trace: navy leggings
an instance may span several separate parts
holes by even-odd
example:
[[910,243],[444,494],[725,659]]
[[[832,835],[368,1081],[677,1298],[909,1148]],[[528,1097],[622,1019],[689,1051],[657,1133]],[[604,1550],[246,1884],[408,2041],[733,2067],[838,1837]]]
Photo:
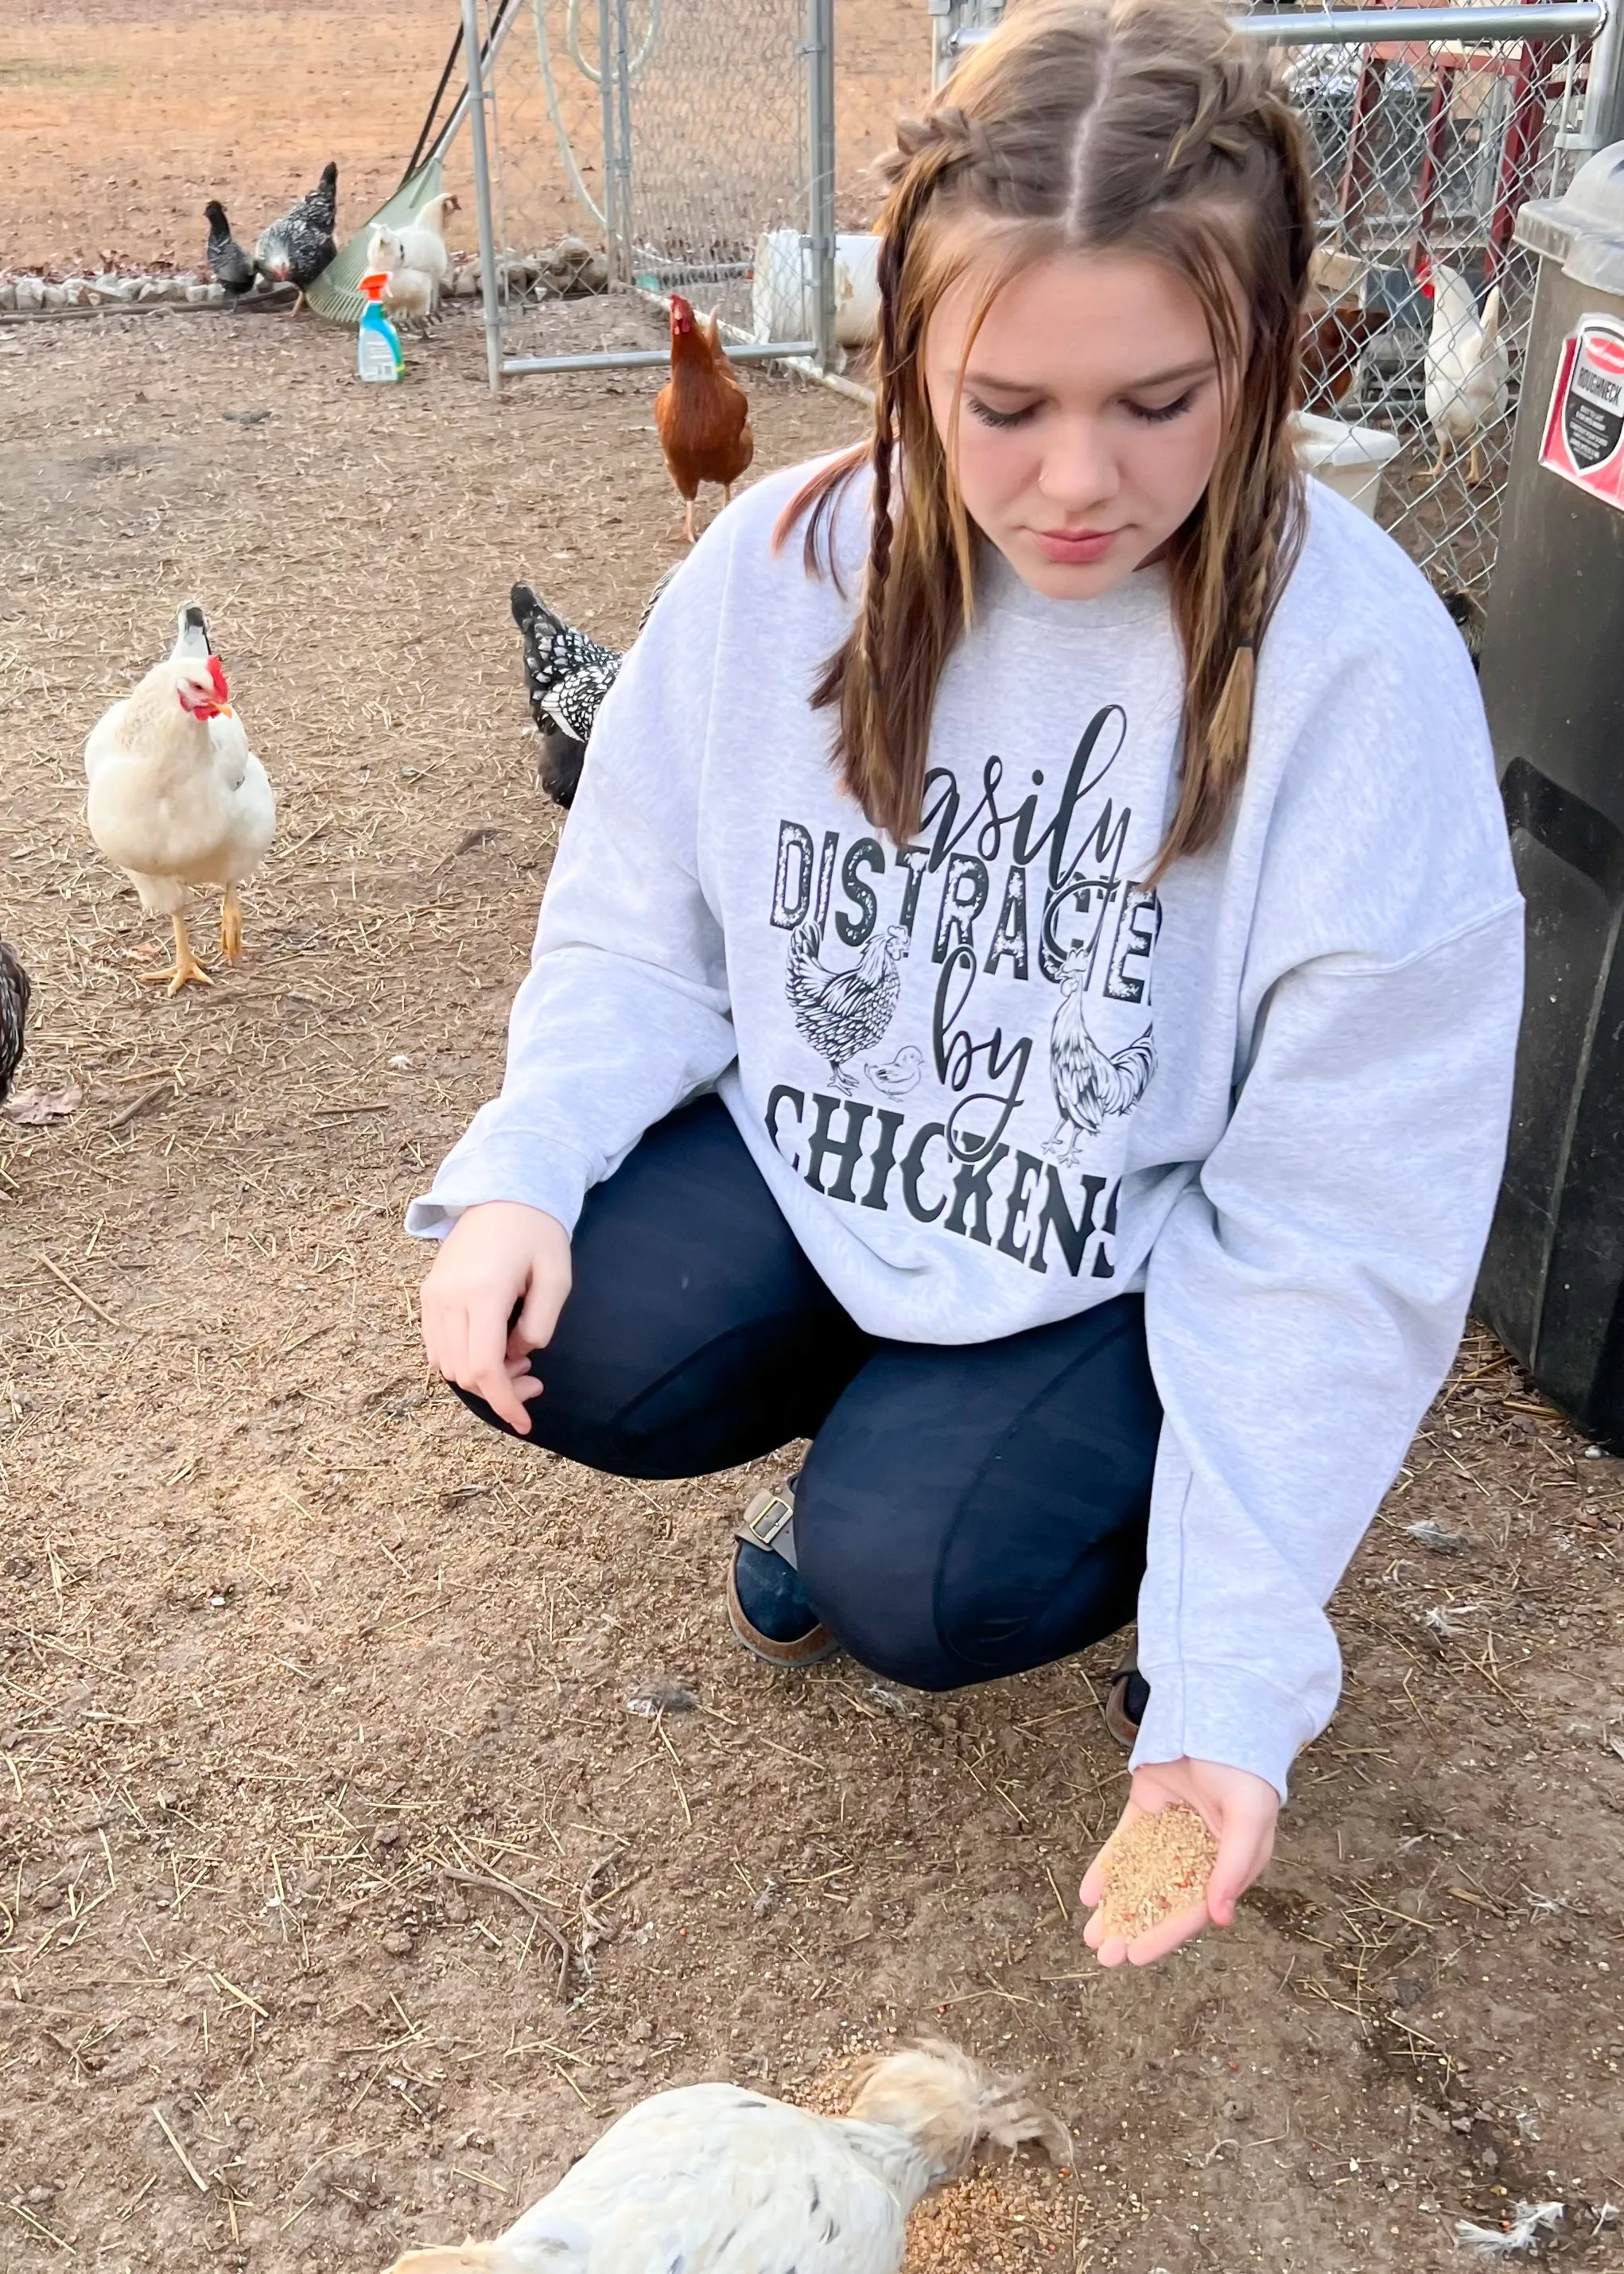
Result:
[[[1161,1411],[1149,1369],[1139,1298],[1121,1296],[1073,1319],[979,1344],[951,1346],[879,1341],[860,1331],[806,1260],[719,1100],[706,1096],[650,1130],[612,1178],[590,1192],[573,1245],[574,1284],[552,1344],[535,1361],[545,1391],[530,1405],[534,1442],[603,1472],[650,1480],[703,1475],[749,1462],[798,1437],[814,1441],[796,1491],[794,1532],[801,1582],[815,1609],[856,1659],[880,1675],[921,1690],[946,1690],[1047,1664],[1113,1632],[1134,1615]],[[480,1399],[466,1398],[476,1413],[504,1428]]]

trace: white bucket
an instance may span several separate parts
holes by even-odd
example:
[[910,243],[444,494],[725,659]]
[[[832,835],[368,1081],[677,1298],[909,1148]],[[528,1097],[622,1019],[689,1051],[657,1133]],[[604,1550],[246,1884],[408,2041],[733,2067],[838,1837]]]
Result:
[[[755,341],[810,339],[812,320],[812,266],[809,250],[796,230],[783,229],[764,232],[755,247],[752,288],[752,331]],[[872,338],[878,314],[877,260],[880,239],[870,234],[842,234],[836,238],[835,281],[837,341],[842,348],[861,347]]]
[[1383,471],[1400,448],[1399,438],[1390,432],[1358,425],[1304,411],[1296,415],[1297,460],[1306,472],[1325,483],[1368,516],[1375,516]]

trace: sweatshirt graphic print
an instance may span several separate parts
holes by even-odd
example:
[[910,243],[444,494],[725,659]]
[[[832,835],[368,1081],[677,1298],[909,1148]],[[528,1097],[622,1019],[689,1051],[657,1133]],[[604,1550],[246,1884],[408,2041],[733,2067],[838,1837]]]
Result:
[[[770,922],[786,937],[783,982],[795,1030],[819,1073],[773,1084],[763,1112],[767,1140],[816,1193],[858,1209],[892,1211],[974,1242],[1018,1268],[1112,1280],[1125,1131],[1156,1070],[1150,983],[1160,902],[1133,882],[1129,855],[1154,848],[1123,793],[1130,723],[1121,704],[1103,703],[1057,766],[1012,782],[1000,757],[989,757],[970,801],[945,769],[931,775],[919,840],[891,852],[876,836],[779,818]],[[1150,764],[1164,779],[1167,750],[1156,749]]]

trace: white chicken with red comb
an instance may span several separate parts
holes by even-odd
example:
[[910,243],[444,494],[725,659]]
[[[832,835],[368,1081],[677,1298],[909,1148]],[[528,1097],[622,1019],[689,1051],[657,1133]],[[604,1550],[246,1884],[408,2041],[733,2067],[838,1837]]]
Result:
[[172,917],[175,949],[173,968],[141,975],[177,993],[188,983],[211,983],[192,947],[185,912],[193,891],[222,889],[221,952],[233,964],[242,953],[242,919],[236,888],[259,865],[274,838],[276,806],[268,779],[231,704],[225,672],[211,646],[201,609],[186,608],[173,652],[103,714],[86,742],[89,832],[103,855],[131,878],[146,910]]

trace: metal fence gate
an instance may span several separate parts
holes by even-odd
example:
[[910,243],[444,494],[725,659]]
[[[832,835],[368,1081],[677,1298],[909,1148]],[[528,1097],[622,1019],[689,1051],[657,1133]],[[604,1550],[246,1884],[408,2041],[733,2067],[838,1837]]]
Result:
[[664,348],[613,344],[590,357],[543,354],[545,304],[561,275],[584,267],[594,284],[656,300],[677,290],[717,311],[734,357],[765,354],[833,368],[833,0],[462,0],[465,56],[484,56],[485,104],[474,106],[475,164],[492,384],[505,373],[665,362]]
[[[1581,4],[1257,12],[1235,19],[1238,31],[1274,49],[1284,81],[1309,127],[1321,240],[1305,344],[1306,409],[1391,439],[1398,447],[1383,469],[1378,516],[1440,589],[1480,606],[1492,568],[1533,282],[1530,259],[1512,240],[1517,208],[1564,185],[1583,156],[1624,131],[1619,103],[1620,24],[1600,5]],[[938,80],[999,19],[1002,0],[938,0],[932,19],[933,65]]]

